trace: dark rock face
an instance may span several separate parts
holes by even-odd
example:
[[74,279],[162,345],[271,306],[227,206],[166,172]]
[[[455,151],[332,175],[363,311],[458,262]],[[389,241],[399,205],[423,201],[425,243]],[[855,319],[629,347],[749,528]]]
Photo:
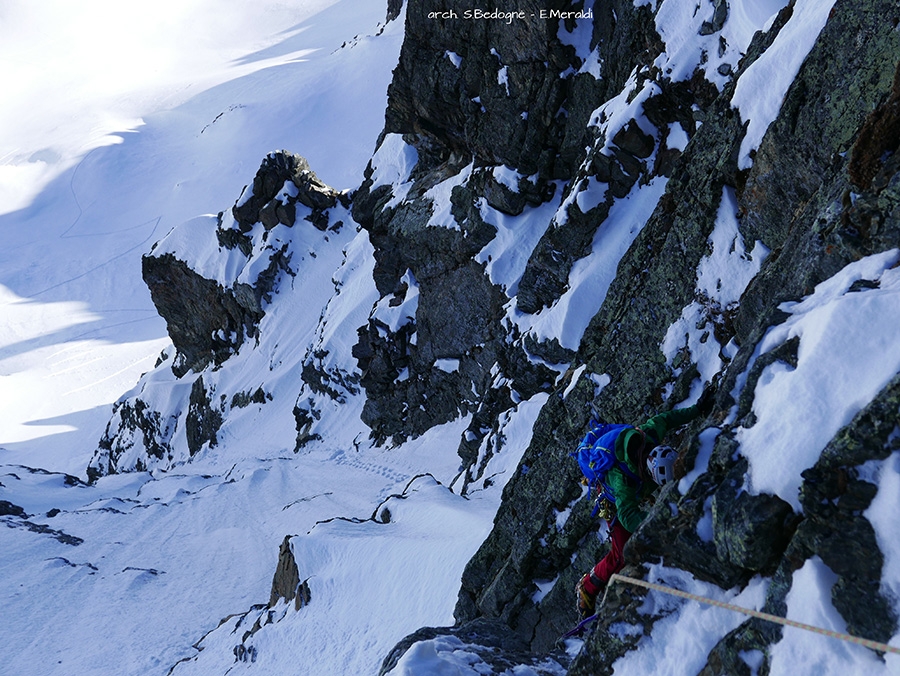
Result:
[[9,515],[19,517],[24,519],[28,517],[28,516],[24,509],[15,504],[5,500],[0,500],[0,516],[7,516]]
[[199,377],[192,386],[190,395],[188,412],[186,418],[186,429],[188,448],[191,456],[195,455],[204,445],[215,446],[217,442],[216,434],[223,421],[221,409],[213,406],[212,395],[204,388],[203,378]]
[[[783,108],[761,144],[743,191],[746,229],[773,249],[773,258],[747,291],[735,323],[739,340],[755,342],[751,327],[770,323],[757,321],[760,313],[766,313],[774,324],[778,302],[811,292],[815,284],[831,275],[851,261],[872,252],[885,249],[892,236],[877,226],[890,209],[875,216],[870,201],[884,190],[884,185],[863,192],[866,200],[858,207],[850,202],[850,193],[855,191],[848,172],[845,154],[859,158],[859,145],[867,143],[866,122],[877,114],[871,112],[891,93],[897,59],[886,56],[897,52],[897,35],[878,28],[892,12],[885,4],[872,2],[851,10],[839,2],[804,68],[803,79],[789,91]],[[865,49],[850,49],[851,39],[866,43]],[[882,181],[896,172],[896,167],[884,167]],[[887,203],[881,199],[877,209],[887,209]],[[873,216],[876,221],[874,229],[867,224]]]
[[[376,252],[375,283],[384,300],[394,307],[404,302],[410,289],[404,279],[408,272],[415,280],[419,297],[415,320],[393,329],[375,318],[359,330],[359,340],[353,351],[363,376],[360,382],[368,395],[362,420],[372,428],[372,436],[380,442],[418,436],[431,427],[485,407],[487,400],[498,401],[490,392],[491,368],[499,362],[514,361],[516,369],[513,388],[530,389],[530,381],[553,382],[546,369],[530,366],[524,350],[509,346],[506,329],[500,324],[508,298],[473,258],[494,237],[494,228],[482,220],[476,203],[485,192],[496,205],[514,212],[541,198],[537,195],[508,193],[490,178],[490,169],[475,169],[467,183],[453,188],[453,227],[427,226],[431,211],[430,199],[423,197],[407,201],[394,208],[382,209],[387,197],[380,188],[370,192],[366,184],[354,198],[354,217],[367,229]],[[439,360],[453,360],[459,366],[449,371],[439,367]],[[420,182],[424,184],[443,175],[442,168]]]
[[[446,161],[453,154],[478,158],[480,164],[517,166],[526,175],[551,172],[557,154],[554,150],[567,122],[559,109],[566,99],[567,82],[557,75],[571,65],[571,56],[556,38],[557,21],[518,21],[508,25],[497,21],[434,20],[428,17],[430,11],[463,10],[457,2],[410,3],[407,9],[405,41],[390,89],[385,131],[414,135],[421,156],[426,155],[427,170]],[[532,0],[518,0],[503,7],[505,11],[525,11],[529,16],[543,9],[568,9],[568,2],[539,3]],[[506,86],[498,81],[497,72],[506,67]],[[459,67],[446,55],[448,51],[462,58]],[[519,114],[528,110],[527,120]]]
[[[717,557],[740,568],[752,571],[771,571],[783,554],[792,533],[793,512],[788,504],[776,496],[751,494],[736,491],[734,471],[732,471],[714,495],[712,505],[713,524]],[[746,469],[739,467],[742,479]]]
[[280,546],[278,562],[273,579],[268,607],[272,608],[281,600],[289,602],[293,601],[296,610],[309,603],[311,599],[309,587],[305,580],[301,582],[299,578],[299,571],[290,546],[291,536],[286,536]]
[[255,336],[258,324],[263,316],[262,295],[258,290],[243,284],[233,290],[224,288],[218,282],[204,278],[189,268],[187,264],[170,253],[160,257],[150,256],[143,257],[143,277],[150,290],[152,299],[159,313],[167,321],[167,330],[179,353],[179,358],[173,370],[179,378],[191,370],[198,372],[210,364],[220,364],[240,348],[244,341]]
[[[304,157],[284,151],[279,151],[266,156],[249,189],[245,188],[244,193],[232,209],[232,213],[242,233],[248,233],[257,222],[262,223],[267,230],[279,223],[290,227],[294,225],[297,215],[296,204],[301,204],[311,210],[304,218],[321,230],[329,228],[327,210],[333,207],[341,200],[346,204],[346,197],[323,183],[312,170]],[[282,194],[287,183],[297,190]]]
[[[511,336],[502,322],[509,296],[486,276],[483,266],[472,259],[496,235],[494,226],[484,222],[478,205],[483,202],[503,213],[517,215],[558,196],[553,179],[572,179],[569,190],[592,175],[577,169],[584,161],[584,147],[598,142],[596,131],[587,124],[599,101],[626,81],[635,63],[649,64],[661,49],[648,8],[613,0],[594,3],[594,45],[609,74],[602,78],[578,72],[585,62],[559,38],[559,19],[507,22],[433,19],[428,13],[466,9],[439,3],[414,3],[407,8],[405,41],[390,90],[383,138],[399,134],[419,158],[409,177],[412,185],[404,200],[396,200],[389,186],[375,184],[375,166],[368,167],[365,181],[353,199],[353,216],[369,233],[376,257],[375,280],[381,296],[398,305],[404,297],[403,277],[409,270],[419,287],[420,298],[415,320],[393,332],[373,321],[362,329],[355,351],[367,397],[363,418],[378,442],[417,436],[432,426],[473,411],[481,420],[459,449],[465,461],[516,395],[548,389],[557,377],[551,369],[533,364],[522,336]],[[565,226],[551,228],[531,259],[517,291],[518,308],[535,312],[561,294],[572,263],[589,252],[591,239],[613,200],[651,172],[645,160],[656,146],[656,140],[633,123],[619,131],[613,157],[598,171],[618,171],[624,178],[605,203],[585,215],[572,206]],[[427,190],[453,177],[451,222],[429,227],[433,206]],[[503,11],[521,11],[531,18],[552,10],[573,10],[569,3],[520,0]],[[660,127],[671,110],[692,124],[689,96],[684,105],[658,105]],[[499,167],[519,173],[517,192],[496,180],[493,171]],[[435,368],[435,361],[459,359],[459,368],[450,374]],[[504,384],[494,391],[497,364]],[[558,350],[552,358],[566,360],[572,356]]]
[[[573,363],[587,368],[575,383],[565,377],[541,412],[517,474],[509,481],[491,533],[465,569],[456,610],[457,630],[475,621],[501,621],[538,652],[552,650],[556,637],[573,624],[572,591],[576,580],[606,551],[579,496],[577,470],[568,455],[582,435],[592,409],[603,419],[638,423],[676,400],[698,374],[694,367],[674,372],[659,350],[666,330],[694,298],[695,269],[705,254],[724,187],[736,194],[740,232],[746,241],[761,240],[772,252],[736,306],[717,319],[715,339],[723,346],[733,338],[736,348],[710,420],[695,422],[672,439],[689,471],[699,454],[698,432],[715,423],[718,429],[708,468],[682,496],[675,488],[663,490],[649,516],[627,545],[625,574],[643,576],[642,564],[662,562],[725,588],[741,587],[758,573],[772,577],[763,611],[784,615],[794,572],[816,555],[838,576],[831,599],[852,633],[884,640],[895,632],[899,621],[878,588],[883,563],[871,524],[862,516],[877,488],[861,477],[860,465],[896,452],[897,378],[827,445],[818,463],[803,474],[800,515],[780,498],[741,491],[747,469],[734,434],[740,426],[752,427],[755,385],[765,367],[776,360],[796,365],[799,341],[793,338],[755,361],[755,349],[768,328],[786,319],[778,304],[801,298],[852,261],[898,246],[900,239],[900,163],[896,136],[900,43],[895,5],[879,0],[855,3],[839,0],[747,171],[738,168],[738,153],[746,125],[730,104],[733,82],[719,94],[702,76],[679,82],[658,81],[661,94],[644,102],[643,113],[658,128],[656,136],[628,122],[608,139],[588,139],[591,146],[574,176],[608,182],[607,200],[585,215],[571,209],[563,227],[551,225],[533,254],[517,297],[518,308],[531,313],[552,303],[564,289],[571,263],[583,255],[614,200],[656,172],[669,177],[666,194],[622,261],[603,305],[587,329]],[[609,674],[616,659],[635,647],[658,619],[640,613],[644,592],[614,585],[598,626],[569,668],[568,674]],[[751,619],[726,636],[710,653],[702,674],[751,674],[739,653],[758,649],[764,656],[759,673],[768,672],[768,648],[782,637],[779,627]],[[629,42],[644,44],[648,51],[620,53],[620,71],[659,52],[658,40],[638,9],[616,8],[618,17],[634,29]],[[788,5],[767,34],[758,33],[739,67],[738,78],[765,50],[792,14]],[[667,156],[662,129],[679,123],[692,140],[684,150]],[[715,33],[727,16],[727,2],[715,2],[713,18],[702,30]],[[589,374],[608,374],[612,381],[596,396]],[[621,621],[642,631],[625,637],[608,629]],[[467,130],[463,106],[445,124]],[[566,161],[532,165],[552,177]],[[536,603],[537,582],[554,581],[553,589]],[[464,134],[452,135],[455,152],[463,153]],[[612,3],[596,2],[593,13],[600,18]],[[711,523],[709,539],[698,535],[699,522]],[[657,151],[655,166],[645,164],[653,143]],[[594,38],[604,31],[603,22],[595,17]],[[572,510],[561,527],[556,515]],[[432,133],[425,123],[411,133]],[[863,292],[873,284],[865,281],[854,288]],[[733,406],[734,422],[722,423]]]

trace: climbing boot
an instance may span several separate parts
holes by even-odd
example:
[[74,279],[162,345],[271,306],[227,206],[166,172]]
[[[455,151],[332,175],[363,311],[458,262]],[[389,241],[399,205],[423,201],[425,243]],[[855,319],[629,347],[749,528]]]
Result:
[[592,571],[581,578],[576,586],[576,607],[580,618],[584,619],[594,614],[596,599],[604,584],[594,575]]

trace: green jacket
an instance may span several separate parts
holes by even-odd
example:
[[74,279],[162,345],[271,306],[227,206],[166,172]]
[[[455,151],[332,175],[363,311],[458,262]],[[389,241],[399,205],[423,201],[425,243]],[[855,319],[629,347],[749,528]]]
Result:
[[[617,459],[625,464],[633,474],[640,475],[638,469],[624,451],[633,438],[638,444],[642,436],[640,430],[647,435],[646,443],[652,447],[661,443],[668,431],[687,423],[700,416],[695,406],[685,408],[673,410],[656,415],[640,426],[625,431],[616,438],[615,451]],[[617,467],[613,467],[606,476],[615,496],[617,518],[625,529],[630,533],[635,531],[646,516],[646,512],[639,505],[659,487],[651,480],[643,481],[640,486]]]

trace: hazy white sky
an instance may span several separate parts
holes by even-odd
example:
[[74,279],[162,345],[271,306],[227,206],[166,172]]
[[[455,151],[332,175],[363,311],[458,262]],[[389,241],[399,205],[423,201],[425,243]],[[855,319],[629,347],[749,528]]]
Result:
[[5,0],[0,6],[0,79],[5,94],[0,99],[0,214],[20,207],[29,200],[34,191],[95,146],[116,142],[109,134],[135,128],[143,115],[174,106],[204,89],[260,67],[261,63],[238,61],[246,55],[267,48],[297,30],[292,27],[338,0],[301,0],[290,3],[268,0],[249,3],[238,0],[159,0],[148,4],[126,3],[115,0],[85,0],[74,4],[65,0]]

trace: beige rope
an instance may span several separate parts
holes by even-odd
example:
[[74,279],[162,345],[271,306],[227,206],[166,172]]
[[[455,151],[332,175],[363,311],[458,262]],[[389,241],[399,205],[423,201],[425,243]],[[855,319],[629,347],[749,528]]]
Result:
[[900,654],[900,649],[883,643],[821,628],[774,615],[715,600],[662,585],[617,574],[613,574],[610,579],[610,584],[619,581],[706,604],[730,610],[763,620],[787,626],[791,626],[859,645],[884,653]]

